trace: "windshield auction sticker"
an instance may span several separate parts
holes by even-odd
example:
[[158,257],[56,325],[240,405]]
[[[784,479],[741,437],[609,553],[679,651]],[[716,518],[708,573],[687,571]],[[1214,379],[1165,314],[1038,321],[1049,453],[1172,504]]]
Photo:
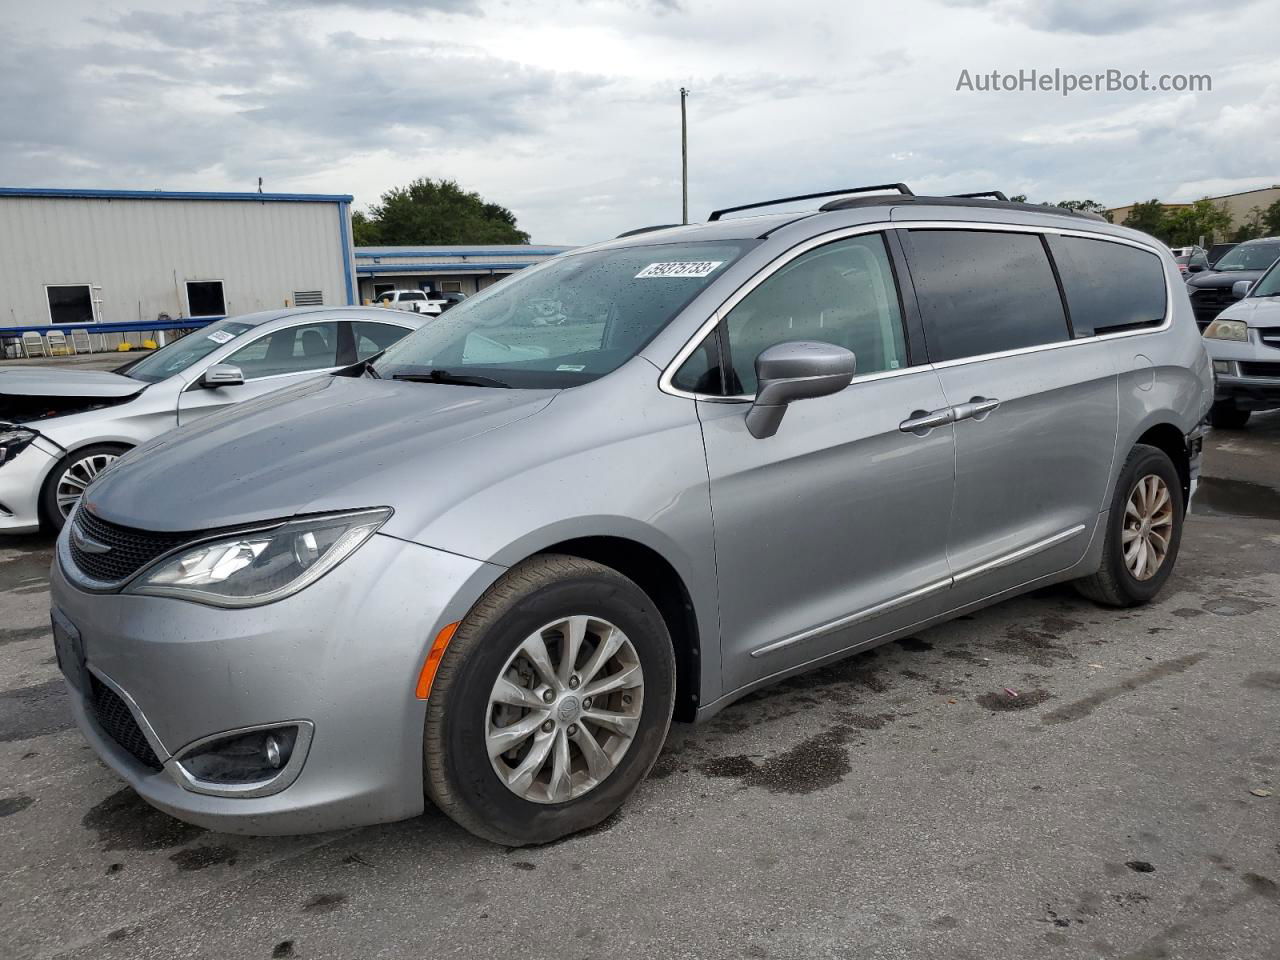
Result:
[[207,338],[219,344],[224,344],[235,338],[234,335],[226,331],[217,331],[207,334]]
[[708,276],[724,263],[722,261],[697,261],[693,262],[665,262],[653,263],[647,266],[638,273],[634,278],[703,278]]

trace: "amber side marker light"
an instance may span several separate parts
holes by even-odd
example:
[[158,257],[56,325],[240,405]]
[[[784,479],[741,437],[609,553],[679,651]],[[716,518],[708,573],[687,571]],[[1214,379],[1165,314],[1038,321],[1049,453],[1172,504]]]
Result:
[[416,695],[418,699],[428,699],[437,670],[449,644],[460,623],[454,622],[447,625],[439,631],[432,645],[421,670],[416,689]]

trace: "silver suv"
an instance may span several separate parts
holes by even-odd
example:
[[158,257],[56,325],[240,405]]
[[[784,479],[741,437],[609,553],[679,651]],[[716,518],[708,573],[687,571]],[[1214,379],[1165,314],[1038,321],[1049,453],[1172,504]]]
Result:
[[[97,478],[58,541],[52,589],[56,643],[80,728],[101,757],[154,806],[211,829],[259,834],[315,831],[415,816],[429,800],[472,832],[507,845],[542,843],[601,822],[639,785],[659,755],[671,720],[704,720],[753,689],[1040,586],[1069,579],[1100,603],[1122,607],[1150,602],[1171,575],[1200,458],[1200,427],[1214,384],[1173,258],[1148,236],[1082,216],[996,200],[842,193],[816,212],[743,217],[634,234],[553,258],[467,300],[376,358],[175,431],[119,460]],[[543,299],[605,306],[553,326],[527,323],[525,305]]]
[[1240,279],[1233,284],[1232,295],[1238,301],[1218,315],[1205,329],[1204,337],[1217,379],[1216,395],[1210,418],[1214,427],[1243,428],[1253,412],[1280,408],[1280,259],[1256,282]]

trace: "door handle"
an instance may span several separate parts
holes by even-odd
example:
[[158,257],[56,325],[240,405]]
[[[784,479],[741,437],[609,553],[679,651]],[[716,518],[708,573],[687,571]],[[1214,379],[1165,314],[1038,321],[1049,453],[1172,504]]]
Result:
[[899,424],[899,430],[906,433],[913,433],[922,436],[934,428],[953,422],[955,415],[953,409],[948,407],[926,412],[922,410],[913,411],[910,417]]
[[990,413],[1000,406],[1001,401],[993,398],[973,397],[970,402],[958,404],[953,407],[954,419],[958,421],[969,419],[983,420]]

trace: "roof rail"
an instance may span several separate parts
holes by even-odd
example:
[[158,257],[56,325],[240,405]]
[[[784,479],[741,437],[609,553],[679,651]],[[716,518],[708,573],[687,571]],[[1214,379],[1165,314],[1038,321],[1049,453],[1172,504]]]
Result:
[[661,224],[657,225],[642,227],[629,230],[617,235],[614,239],[620,239],[649,232],[672,228],[680,225],[672,224]]
[[898,197],[878,196],[847,197],[827,202],[818,211],[827,212],[885,205],[902,205],[919,204],[936,206],[988,208],[1009,211],[1013,210],[1048,215],[1056,215],[1107,222],[1104,218],[1096,214],[1045,205],[996,200],[983,197],[940,197],[911,195]]
[[708,218],[709,222],[720,220],[724,214],[797,201],[852,194],[894,190],[903,195],[914,196],[913,191],[903,183],[899,182],[828,191],[788,197],[714,210]]
[[1002,192],[997,190],[976,192],[948,195],[956,199],[974,199],[989,198],[1004,202],[1009,202],[1009,198]]

